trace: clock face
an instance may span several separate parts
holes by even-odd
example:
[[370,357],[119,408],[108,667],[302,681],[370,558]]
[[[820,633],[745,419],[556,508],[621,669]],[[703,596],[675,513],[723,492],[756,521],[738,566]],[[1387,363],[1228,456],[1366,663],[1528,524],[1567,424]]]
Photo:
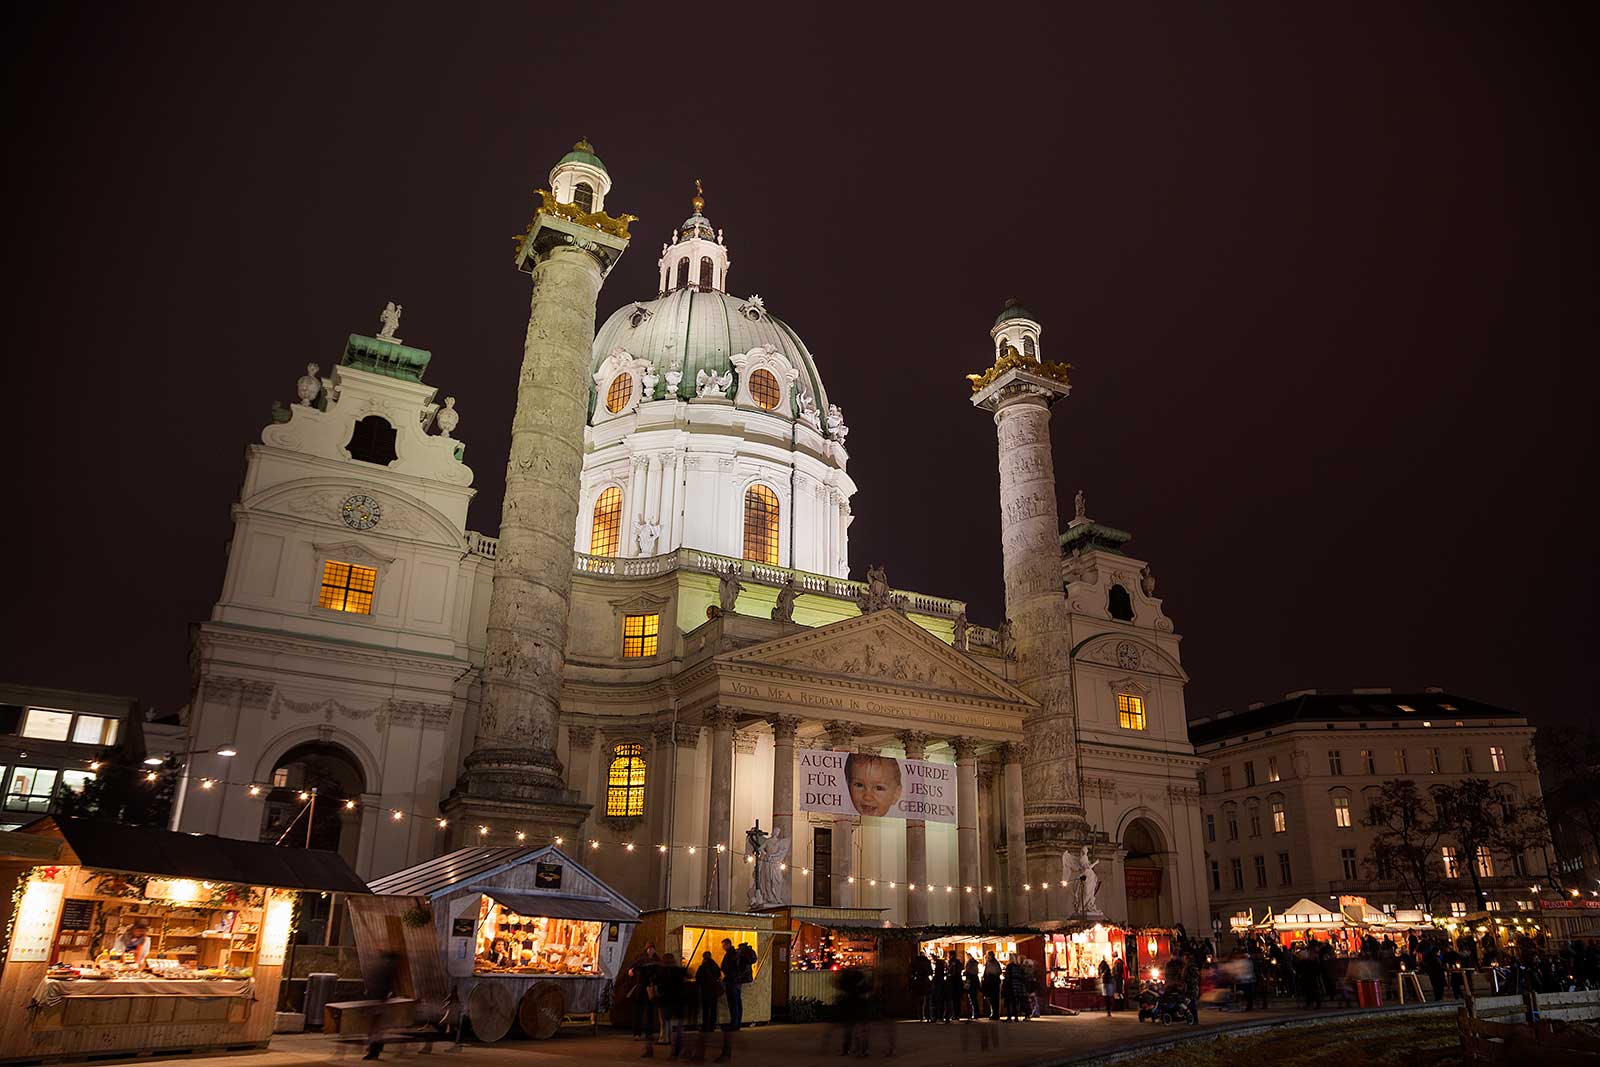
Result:
[[341,507],[341,516],[345,524],[356,530],[367,530],[375,526],[381,517],[382,507],[374,498],[363,494],[355,494],[345,499]]

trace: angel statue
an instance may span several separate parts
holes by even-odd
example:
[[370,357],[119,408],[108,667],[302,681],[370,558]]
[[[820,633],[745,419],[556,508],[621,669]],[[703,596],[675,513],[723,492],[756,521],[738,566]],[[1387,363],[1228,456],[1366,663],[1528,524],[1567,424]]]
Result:
[[1069,849],[1062,853],[1063,877],[1070,883],[1075,883],[1077,888],[1077,914],[1087,916],[1100,914],[1097,899],[1100,882],[1096,869],[1100,861],[1091,859],[1088,847],[1084,845],[1076,858]]
[[727,388],[732,384],[732,373],[728,372],[718,375],[701,368],[697,373],[696,379],[697,397],[725,397]]
[[789,852],[789,841],[779,833],[768,834],[761,830],[758,819],[756,825],[746,832],[746,856],[753,860],[755,868],[748,893],[748,908],[753,911],[783,906],[789,903],[785,875],[782,868]]

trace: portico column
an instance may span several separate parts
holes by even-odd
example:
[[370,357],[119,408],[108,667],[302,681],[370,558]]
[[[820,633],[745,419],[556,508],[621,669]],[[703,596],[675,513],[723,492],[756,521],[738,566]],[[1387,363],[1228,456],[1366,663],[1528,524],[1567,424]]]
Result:
[[977,768],[977,742],[972,738],[957,737],[950,740],[956,755],[957,777],[958,866],[961,884],[959,888],[961,921],[965,924],[977,924],[979,912],[977,894],[981,891],[977,836],[977,807],[978,791]]
[[1022,889],[1027,880],[1022,761],[1024,753],[1022,743],[1008,742],[1000,747],[1003,764],[1003,801],[1004,825],[1007,844],[1005,864],[1007,888],[1007,923],[1012,926],[1025,925],[1029,921],[1028,894]]
[[[774,741],[773,798],[772,802],[773,820],[772,834],[789,842],[788,857],[792,868],[795,857],[795,844],[793,830],[794,788],[794,772],[795,768],[794,745],[799,721],[798,717],[779,715],[771,719]],[[784,898],[785,903],[792,902],[792,882],[788,875],[781,879],[785,889]]]
[[704,721],[710,732],[711,749],[706,868],[706,902],[708,907],[721,908],[727,905],[723,886],[729,882],[727,868],[731,855],[729,851],[732,791],[733,737],[736,714],[731,707],[715,706],[705,713]]
[[[833,818],[832,835],[831,873],[832,901],[834,907],[854,907],[855,889],[849,880],[853,870],[853,838],[854,816],[837,815]],[[856,727],[853,723],[837,720],[826,722],[826,728],[832,748],[838,751],[854,751]]]
[[[906,925],[910,927],[926,926],[929,920],[926,888],[927,868],[926,839],[926,821],[921,819],[907,819],[905,825],[906,880],[910,887],[907,892]],[[907,759],[920,760],[925,759],[928,734],[907,730],[901,734]]]

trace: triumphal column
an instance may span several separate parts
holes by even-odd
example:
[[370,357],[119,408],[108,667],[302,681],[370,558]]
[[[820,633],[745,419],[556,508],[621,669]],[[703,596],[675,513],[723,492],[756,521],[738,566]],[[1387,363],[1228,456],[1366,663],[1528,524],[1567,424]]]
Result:
[[482,701],[464,775],[445,804],[452,844],[511,844],[520,830],[532,845],[561,834],[575,837],[589,809],[565,784],[556,751],[573,566],[572,534],[576,522],[597,298],[602,282],[628,245],[630,216],[610,217],[602,208],[611,179],[590,145],[580,141],[550,174],[551,191],[538,190],[541,202],[528,229],[516,239],[515,265],[532,276],[533,290],[519,378],[488,622]]
[[1009,917],[1013,923],[1066,917],[1072,908],[1074,887],[1063,886],[1062,851],[1088,840],[1078,771],[1076,720],[1070,674],[1070,638],[1061,567],[1057,505],[1049,425],[1051,404],[1069,394],[1068,364],[1042,362],[1039,343],[1040,325],[1028,312],[1010,300],[993,326],[994,364],[981,374],[969,375],[974,405],[993,414],[997,428],[1002,541],[1007,623],[1017,663],[1016,685],[1040,705],[1025,719],[1022,770],[1028,882],[1028,915]]

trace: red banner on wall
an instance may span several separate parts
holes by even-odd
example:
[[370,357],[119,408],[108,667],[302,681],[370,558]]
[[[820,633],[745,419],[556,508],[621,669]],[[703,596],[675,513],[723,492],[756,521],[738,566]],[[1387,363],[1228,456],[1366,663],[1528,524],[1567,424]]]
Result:
[[1126,894],[1129,899],[1146,899],[1159,897],[1162,871],[1160,867],[1125,867],[1125,878]]

